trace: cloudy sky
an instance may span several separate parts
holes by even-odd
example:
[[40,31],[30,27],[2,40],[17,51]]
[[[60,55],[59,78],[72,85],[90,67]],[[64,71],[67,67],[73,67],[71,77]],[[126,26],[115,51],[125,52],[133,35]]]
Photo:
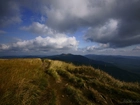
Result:
[[0,0],[0,56],[11,55],[51,55],[65,53],[82,54],[94,54],[121,55],[140,56],[140,0]]

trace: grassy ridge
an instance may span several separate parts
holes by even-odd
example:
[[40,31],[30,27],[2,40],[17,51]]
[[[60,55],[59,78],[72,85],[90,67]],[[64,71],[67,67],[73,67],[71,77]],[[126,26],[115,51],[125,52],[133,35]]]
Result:
[[59,61],[55,60],[42,59],[3,59],[1,60],[0,61],[0,105],[116,105],[122,103],[131,103],[132,105],[136,102],[140,102],[140,84],[138,83],[128,83],[117,80],[101,70],[95,69],[89,66],[76,66],[72,64]]
[[[105,103],[110,104],[116,103],[118,104],[126,100],[133,101],[131,100],[135,101],[140,100],[140,84],[138,83],[130,83],[122,82],[118,80],[115,79],[106,73],[100,70],[87,66],[74,66],[74,65],[63,62],[57,61],[49,61],[51,62],[50,65],[51,70],[56,71],[58,76],[59,74],[60,76],[61,82],[63,80],[68,84],[66,87],[66,93],[70,95],[73,101],[74,99],[75,101],[75,103],[80,105],[84,105],[82,103],[89,104],[89,105],[94,103],[97,104],[102,104],[104,105]],[[55,78],[55,74],[56,74],[55,72],[54,76]],[[75,97],[79,97],[78,99]],[[57,75],[56,77],[58,77]]]

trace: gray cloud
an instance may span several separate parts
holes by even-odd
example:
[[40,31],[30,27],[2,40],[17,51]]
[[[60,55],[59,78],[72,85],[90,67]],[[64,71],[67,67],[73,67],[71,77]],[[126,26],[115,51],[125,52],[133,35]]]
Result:
[[0,30],[0,35],[5,34],[6,34],[6,31]]
[[[114,6],[113,6],[111,11],[108,15],[108,17],[103,24],[95,25],[91,27],[85,35],[85,39],[88,40],[101,43],[109,43],[111,47],[122,47],[129,46],[133,45],[138,44],[140,43],[140,13],[138,12],[140,9],[140,1],[138,0],[130,1],[126,0],[120,1],[116,0],[116,1],[114,0]],[[114,23],[116,20],[116,26],[114,29],[110,29],[113,27],[109,27],[112,23],[113,25],[113,21],[111,22],[110,20],[114,20]]]
[[[85,39],[88,40],[95,42],[104,43],[104,44],[109,43],[111,48],[112,47],[123,47],[138,44],[140,43],[140,11],[139,13],[140,7],[140,1],[138,0],[129,1],[127,0],[78,0],[74,0],[68,1],[66,2],[62,0],[57,0],[59,1],[55,2],[52,0],[51,8],[45,10],[47,11],[48,19],[47,25],[57,30],[64,32],[77,30],[80,27],[91,27],[91,28],[85,35]],[[115,25],[116,23],[116,26],[112,26]]]
[[32,24],[28,26],[24,26],[20,28],[21,30],[28,31],[37,35],[41,35],[53,37],[66,37],[66,34],[65,33],[61,33],[56,30],[53,29],[44,24],[37,22],[33,22]]
[[109,44],[97,44],[99,45],[89,46],[85,48],[84,49],[85,52],[91,52],[98,51],[106,49],[110,47]]
[[51,2],[51,6],[50,8],[46,8],[46,11],[48,18],[47,24],[51,27],[52,27],[59,30],[60,31],[73,31],[79,28],[80,27],[95,27],[104,24],[110,17],[112,18],[114,14],[114,11],[113,11],[116,5],[116,1],[114,0],[72,0],[68,1],[60,0],[54,1],[56,0],[52,0]]
[[83,54],[90,54],[105,55],[118,55],[133,56],[140,56],[140,47],[138,46],[137,45],[134,49],[130,47],[125,48],[127,49],[121,48],[116,48],[118,49],[112,48],[110,48],[108,44],[106,44],[108,45],[104,44],[99,45],[101,44],[94,46],[89,46],[81,49],[82,52],[83,50]]
[[0,3],[0,27],[4,27],[11,24],[20,23],[22,21],[20,17],[22,17],[20,15],[20,11],[19,4],[15,1],[17,0],[1,0]]
[[[28,27],[22,27],[22,29],[28,31],[40,34],[44,34],[48,32],[49,28],[55,30],[60,33],[73,32],[82,27],[83,28],[84,27],[89,28],[84,37],[86,39],[84,40],[89,40],[92,42],[97,42],[110,45],[110,47],[124,47],[133,45],[138,44],[140,43],[140,0],[68,0],[70,1],[62,0],[35,0],[26,1],[28,0],[19,1],[15,0],[11,1],[2,0],[1,2],[0,11],[1,16],[0,19],[1,26],[4,26],[4,21],[7,21],[9,23],[19,22],[21,21],[19,7],[22,7],[27,8],[46,17],[47,17],[46,24],[47,25],[41,26],[45,29],[42,31],[43,28],[39,29],[35,29],[35,24],[38,28],[37,23],[32,24]],[[14,6],[9,6],[9,5],[13,5]],[[7,18],[10,17],[9,19]]]
[[133,50],[135,50],[140,51],[140,46],[136,46]]
[[140,11],[139,13],[140,7],[140,1],[138,0],[129,1],[127,0],[72,0],[68,1],[60,0],[54,1],[56,0],[52,0],[51,2],[50,0],[50,5],[49,9],[46,5],[45,11],[48,18],[47,22],[46,24],[50,27],[61,32],[73,32],[79,28],[82,27],[90,27],[91,29],[87,31],[85,35],[85,39],[88,40],[95,42],[103,43],[104,44],[109,43],[111,48],[112,47],[123,47],[138,44],[140,43]]
[[112,19],[110,20],[103,25],[98,27],[92,28],[94,27],[89,28],[84,37],[85,37],[86,40],[89,40],[94,42],[105,43],[103,44],[109,43],[110,45],[110,47],[122,47],[138,44],[140,43],[140,33],[134,34],[130,34],[132,33],[136,33],[131,31],[133,30],[130,31],[129,29],[128,32],[129,33],[125,34],[121,33],[119,29],[119,27],[120,29],[119,24],[121,24],[121,22],[117,20]]

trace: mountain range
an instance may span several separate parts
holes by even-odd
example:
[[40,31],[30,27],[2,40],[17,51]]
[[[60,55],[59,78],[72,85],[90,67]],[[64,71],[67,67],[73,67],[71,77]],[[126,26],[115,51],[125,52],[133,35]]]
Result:
[[39,58],[44,59],[46,58],[54,60],[58,60],[70,63],[73,63],[75,65],[80,65],[91,66],[95,68],[95,69],[99,69],[104,71],[115,78],[122,81],[131,82],[140,82],[140,66],[139,61],[140,63],[140,57],[136,57],[122,56],[110,56],[100,55],[96,55],[90,54],[92,55],[87,55],[81,56],[83,55],[66,54],[59,54],[61,55],[44,56],[39,55],[37,56],[6,56],[0,57],[1,58],[6,58],[10,59],[15,58]]
[[70,63],[72,63],[76,65],[82,65],[91,66],[97,69],[98,69],[102,70],[106,72],[115,78],[121,80],[121,81],[134,82],[140,82],[140,74],[131,72],[131,71],[126,70],[122,68],[118,67],[113,63],[108,62],[100,61],[96,59],[95,60],[91,57],[90,57],[91,55],[82,56],[82,55],[65,54],[59,54],[61,55],[56,55],[44,57],[42,58],[49,58],[47,59],[57,60],[64,61]]
[[85,55],[86,57],[93,60],[106,62],[114,65],[122,69],[127,70],[131,72],[138,73],[140,74],[140,57],[132,56],[116,56],[102,55],[95,55],[91,54],[89,55]]

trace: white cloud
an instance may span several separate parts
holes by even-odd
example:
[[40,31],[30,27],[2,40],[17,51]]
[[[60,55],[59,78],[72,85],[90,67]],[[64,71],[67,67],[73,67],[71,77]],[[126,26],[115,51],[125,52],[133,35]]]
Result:
[[11,47],[9,45],[1,44],[0,46],[0,50],[7,50]]
[[19,28],[22,30],[28,31],[36,34],[43,35],[52,35],[56,32],[44,24],[42,24],[38,22],[33,22],[30,26],[26,26]]
[[102,50],[107,49],[111,46],[108,44],[104,44],[100,43],[100,44],[86,47],[84,50],[86,52],[93,52],[97,50]]
[[9,53],[15,51],[22,52],[26,52],[27,54],[30,53],[36,53],[41,54],[43,52],[50,54],[52,54],[49,52],[53,52],[54,53],[58,51],[62,53],[65,52],[73,51],[77,50],[78,42],[75,37],[49,37],[49,36],[44,38],[40,36],[36,37],[35,39],[29,40],[18,41],[18,42],[8,45],[9,44],[4,44],[0,45],[0,49],[1,53],[3,51],[8,51]]
[[44,24],[42,24],[38,22],[34,22],[29,26],[24,26],[20,28],[21,30],[28,31],[37,35],[41,35],[53,37],[59,37],[57,36],[63,37],[61,36],[66,36],[66,34],[62,33],[60,33],[57,31],[51,28]]

